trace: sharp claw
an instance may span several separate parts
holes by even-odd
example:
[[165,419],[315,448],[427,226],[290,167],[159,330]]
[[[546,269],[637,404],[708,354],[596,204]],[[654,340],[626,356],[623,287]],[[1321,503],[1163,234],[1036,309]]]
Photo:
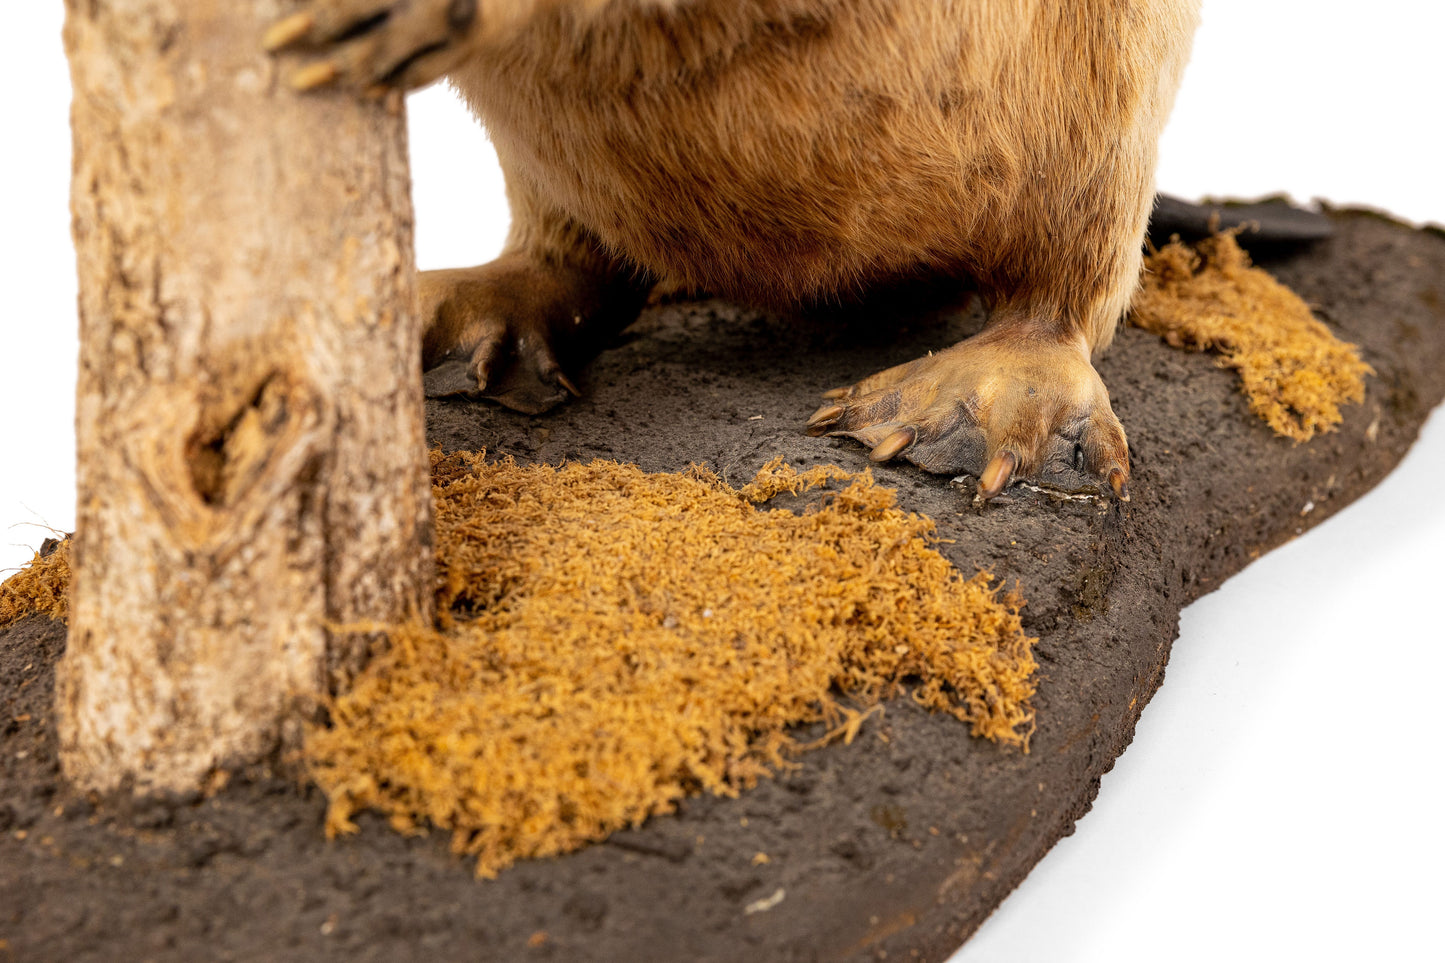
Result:
[[575,398],[581,398],[581,393],[577,387],[559,370],[552,373],[554,378],[557,383]]
[[831,389],[823,392],[821,397],[828,400],[839,400],[848,397],[852,391],[850,387]]
[[497,358],[502,344],[502,339],[494,334],[483,338],[473,350],[470,361],[470,369],[478,387],[477,391],[484,391],[487,386],[493,365]]
[[889,435],[870,452],[869,459],[875,462],[886,462],[914,443],[916,439],[916,430],[910,427],[896,430]]
[[1128,502],[1130,499],[1128,483],[1124,473],[1120,468],[1114,468],[1109,475],[1109,483],[1116,497],[1122,502]]
[[985,501],[999,494],[1007,485],[1018,465],[1020,459],[1011,451],[1001,451],[996,453],[980,477],[977,496],[979,500]]
[[295,72],[290,79],[290,86],[297,91],[308,91],[328,84],[335,80],[338,75],[338,67],[330,61],[324,61],[306,66]]
[[845,409],[840,405],[830,405],[822,407],[811,416],[806,423],[808,428],[813,428],[825,423],[836,420],[843,414]]
[[272,25],[263,36],[262,45],[266,52],[275,52],[290,46],[309,34],[314,26],[314,19],[311,14],[302,12],[292,15]]

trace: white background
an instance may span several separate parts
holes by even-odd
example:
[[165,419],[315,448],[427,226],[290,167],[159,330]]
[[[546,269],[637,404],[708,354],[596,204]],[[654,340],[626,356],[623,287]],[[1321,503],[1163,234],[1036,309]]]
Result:
[[[1437,485],[1445,473],[1445,420],[1437,414],[1405,464],[1380,487],[1329,523],[1268,556],[1186,611],[1165,685],[1145,712],[1134,744],[1104,781],[1100,800],[1074,836],[1063,841],[955,959],[969,963],[1117,960],[1445,959],[1435,921],[1442,899],[1441,728],[1435,711],[1445,659],[1439,606],[1445,526]],[[1204,23],[1162,151],[1159,188],[1188,197],[1273,193],[1376,206],[1419,222],[1445,223],[1438,130],[1445,100],[1439,65],[1445,17],[1438,5],[1392,0],[1363,4],[1205,0]],[[0,97],[0,290],[4,313],[0,352],[0,569],[19,565],[47,533],[73,525],[74,262],[68,231],[68,80],[59,38],[61,3],[9,3]],[[507,224],[499,177],[484,138],[446,90],[432,89],[411,99],[419,261],[423,268],[474,264],[496,253]]]

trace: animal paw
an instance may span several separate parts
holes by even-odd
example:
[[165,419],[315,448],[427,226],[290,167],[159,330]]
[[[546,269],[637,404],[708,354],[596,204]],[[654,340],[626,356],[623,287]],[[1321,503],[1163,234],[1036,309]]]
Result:
[[418,277],[417,305],[425,328],[423,343],[424,382],[428,397],[460,396],[492,399],[507,407],[528,414],[541,414],[579,392],[564,371],[564,366],[580,364],[600,347],[599,341],[635,317],[637,304],[588,272],[534,262],[526,257],[511,255],[475,268],[422,272]]
[[300,91],[336,85],[380,94],[390,89],[413,90],[435,81],[465,58],[476,36],[480,0],[311,0],[295,13],[273,24],[261,41],[268,53],[298,52],[306,59],[288,75],[289,84]]
[[872,447],[871,460],[882,462],[900,456],[928,471],[947,474],[968,473],[979,478],[978,499],[992,498],[1014,480],[1030,479],[1065,491],[1111,491],[1122,500],[1128,500],[1129,459],[1125,432],[1111,409],[1107,390],[1090,362],[1086,346],[1017,327],[996,326],[947,350],[880,372],[851,387],[824,393],[828,402],[808,420],[809,434],[849,437]]

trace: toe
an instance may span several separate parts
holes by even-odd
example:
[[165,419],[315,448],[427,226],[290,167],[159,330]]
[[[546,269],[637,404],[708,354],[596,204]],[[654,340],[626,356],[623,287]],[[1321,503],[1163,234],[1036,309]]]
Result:
[[899,387],[909,382],[932,362],[934,355],[930,355],[878,372],[866,378],[847,390],[850,397],[859,397],[883,393]]
[[809,420],[809,432],[813,434],[830,434],[856,438],[871,446],[878,444],[891,432],[906,425],[909,419],[902,415],[904,400],[900,391],[893,389],[865,392],[861,388],[852,395],[823,406]]
[[1040,484],[1067,492],[1113,492],[1118,498],[1128,499],[1129,462],[1127,442],[1121,425],[1109,410],[1105,408],[1074,420],[1055,432],[1047,441],[1034,461],[1036,468],[1033,475]]
[[569,394],[578,395],[578,391],[566,377],[547,340],[534,331],[517,337],[511,346],[511,356],[505,365],[498,364],[502,339],[490,337],[476,351],[490,350],[491,354],[484,374],[478,373],[478,383],[482,385],[482,396],[525,414],[542,414],[566,400]]
[[965,404],[956,402],[931,406],[918,421],[918,440],[903,455],[908,461],[931,473],[956,475],[962,473],[979,475],[989,461],[990,445],[985,430]]
[[1020,463],[1018,455],[1008,450],[1001,450],[994,455],[979,477],[977,497],[980,501],[985,501],[999,494],[1010,482]]
[[554,381],[574,398],[580,398],[583,394],[570,379],[559,369],[551,373]]
[[309,41],[316,26],[316,14],[312,11],[303,11],[291,15],[273,24],[263,36],[262,45],[265,51],[274,53]]
[[870,451],[869,458],[875,462],[885,462],[895,457],[913,444],[917,437],[917,430],[911,427],[904,427],[893,430],[877,445]]
[[828,433],[839,420],[844,416],[846,409],[844,405],[836,404],[828,404],[819,408],[806,422],[808,433],[815,436]]
[[334,61],[324,60],[305,65],[291,74],[288,81],[292,89],[303,92],[317,89],[332,84],[340,75],[340,69]]
[[394,0],[317,0],[304,9],[275,22],[265,33],[262,40],[263,49],[271,53],[344,42],[374,32],[389,20]]
[[470,368],[477,390],[485,390],[499,367],[501,358],[508,333],[504,325],[488,325],[486,330],[480,335],[471,353]]
[[304,91],[338,85],[380,94],[390,89],[414,89],[434,80],[456,61],[457,51],[471,33],[478,11],[477,0],[426,0],[420,3],[400,4],[393,0],[317,0],[302,10],[274,23],[262,37],[262,48],[272,53],[302,52],[316,57],[293,70],[286,79],[293,88]]
[[807,432],[813,436],[824,435],[854,439],[874,449],[870,457],[876,462],[887,461],[901,453],[918,439],[917,427],[901,414],[902,400],[898,391],[890,390],[862,393],[856,387],[828,393],[835,399],[824,404],[807,420]]
[[[850,438],[874,449],[869,458],[879,463],[899,456],[931,473],[981,472],[987,460],[989,445],[975,415],[964,402],[950,398],[939,399],[930,379],[896,380],[899,372],[917,373],[917,362],[883,372],[849,389],[837,389],[824,397],[830,399],[807,420],[808,434]],[[864,386],[881,384],[885,386],[869,391]]]
[[1107,406],[1092,415],[1080,441],[1085,468],[1094,477],[1105,481],[1118,499],[1126,502],[1129,498],[1130,463],[1127,440],[1123,427]]
[[523,359],[523,363],[531,366],[536,370],[539,380],[560,389],[574,397],[581,397],[581,393],[564,372],[549,341],[541,337],[534,339],[523,339],[518,350],[530,349],[531,357]]

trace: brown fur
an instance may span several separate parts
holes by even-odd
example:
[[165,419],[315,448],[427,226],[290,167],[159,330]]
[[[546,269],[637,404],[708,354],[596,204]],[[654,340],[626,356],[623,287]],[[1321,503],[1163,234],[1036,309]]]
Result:
[[620,257],[691,286],[742,300],[775,303],[860,287],[872,279],[924,266],[967,273],[1002,307],[1063,319],[1098,348],[1107,343],[1138,276],[1141,242],[1153,193],[1155,145],[1187,52],[1195,4],[1099,0],[1078,4],[925,0],[713,0],[647,5],[619,0],[589,14],[560,3],[483,49],[449,76],[488,127],[515,195],[531,195],[515,212],[514,245],[566,245],[572,238],[526,223],[530,207],[550,207],[584,226]]
[[[1109,403],[1087,359],[1107,345],[1136,285],[1153,187],[1156,140],[1169,110],[1195,25],[1197,0],[1083,0],[1068,4],[1029,0],[486,0],[459,40],[400,82],[414,84],[443,69],[489,130],[506,174],[514,221],[506,255],[541,275],[565,265],[631,297],[657,279],[750,303],[774,306],[856,292],[881,279],[926,271],[972,277],[992,309],[990,351],[1016,355],[1047,343],[1064,410],[1044,412],[1035,402],[1008,404],[1007,425],[979,416],[988,455],[1017,446],[1022,471],[1038,470],[1048,437]],[[897,423],[928,437],[945,429],[922,411],[937,403],[938,377],[902,387],[905,419],[873,424],[853,409],[865,385],[842,400],[848,412],[821,425],[860,438]],[[474,352],[480,336],[456,320],[433,333],[430,356]],[[957,383],[958,407],[988,408],[975,380]],[[1121,428],[1099,443],[1128,471]],[[378,0],[323,0],[317,7],[376,5]],[[473,364],[479,379],[487,376],[490,358]],[[424,274],[424,292],[444,282]]]

